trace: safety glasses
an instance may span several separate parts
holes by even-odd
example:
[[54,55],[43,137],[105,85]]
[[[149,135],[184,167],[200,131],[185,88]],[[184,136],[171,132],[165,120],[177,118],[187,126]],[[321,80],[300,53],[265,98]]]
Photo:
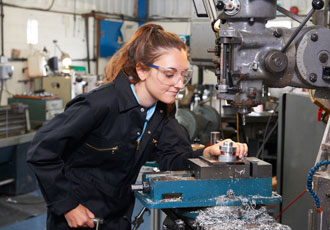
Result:
[[157,70],[161,72],[163,74],[159,74],[157,75],[159,80],[163,83],[167,85],[175,85],[179,83],[179,81],[182,81],[185,86],[188,83],[192,77],[193,73],[193,69],[178,70],[174,68],[169,68],[161,67],[156,65],[150,64],[148,64],[146,65]]

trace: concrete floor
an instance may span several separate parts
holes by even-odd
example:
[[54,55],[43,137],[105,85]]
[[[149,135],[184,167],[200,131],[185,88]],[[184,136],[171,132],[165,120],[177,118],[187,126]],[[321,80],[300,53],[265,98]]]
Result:
[[43,215],[25,220],[5,227],[0,227],[0,230],[46,230],[46,214],[43,214]]
[[[0,227],[0,230],[46,230],[46,214],[42,214],[42,215],[24,220],[23,221],[19,221],[15,223],[8,226],[2,227]],[[144,222],[145,223],[141,224],[140,229],[150,230],[152,228],[151,225],[151,218],[147,214],[145,215],[144,216]],[[138,201],[136,201],[136,203],[133,214],[133,217],[137,215],[139,211],[143,208],[142,204]]]

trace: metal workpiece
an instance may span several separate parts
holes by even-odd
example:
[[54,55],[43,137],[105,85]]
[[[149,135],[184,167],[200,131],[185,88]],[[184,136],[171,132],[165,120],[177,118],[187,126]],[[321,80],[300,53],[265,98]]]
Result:
[[228,141],[222,143],[224,144],[221,146],[219,146],[219,149],[224,153],[220,155],[219,154],[218,160],[222,162],[232,162],[237,160],[237,156],[235,155],[236,151],[236,147],[233,147],[233,142],[226,142]]

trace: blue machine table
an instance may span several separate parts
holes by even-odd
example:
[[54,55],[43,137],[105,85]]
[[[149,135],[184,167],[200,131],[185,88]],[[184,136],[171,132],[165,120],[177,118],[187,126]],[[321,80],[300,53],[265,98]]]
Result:
[[189,159],[189,166],[190,171],[172,171],[149,173],[143,174],[143,184],[134,190],[141,190],[135,192],[136,197],[140,200],[145,207],[152,209],[183,208],[198,207],[223,206],[237,206],[242,204],[242,202],[253,202],[257,204],[272,204],[281,202],[281,197],[272,192],[272,180],[271,176],[272,169],[270,164],[256,158],[250,157],[243,161],[230,162],[224,163],[214,160],[214,161],[200,158]]
[[161,209],[167,216],[163,224],[163,229],[194,229],[199,230],[214,229],[233,229],[228,226],[242,226],[234,229],[290,229],[289,227],[278,224],[273,217],[269,216],[266,206],[270,204],[277,204],[281,202],[281,197],[272,191],[272,165],[259,159],[253,157],[249,157],[244,160],[237,160],[229,162],[222,162],[218,160],[211,160],[201,157],[188,160],[188,171],[172,171],[144,173],[142,177],[142,184],[132,185],[132,189],[135,193],[136,198],[148,209]]

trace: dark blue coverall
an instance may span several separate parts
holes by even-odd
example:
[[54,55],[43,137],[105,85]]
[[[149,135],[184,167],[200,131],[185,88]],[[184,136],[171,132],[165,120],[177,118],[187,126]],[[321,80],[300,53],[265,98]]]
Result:
[[63,215],[80,204],[86,207],[98,217],[105,219],[102,230],[110,229],[125,230],[132,228],[123,217],[131,218],[134,205],[134,195],[130,190],[130,185],[135,183],[141,166],[148,160],[156,160],[161,170],[180,170],[185,169],[186,159],[200,156],[203,150],[193,151],[185,131],[178,123],[174,117],[175,109],[168,115],[166,104],[159,102],[153,115],[149,122],[139,143],[136,141],[142,132],[146,117],[147,108],[139,105],[131,89],[128,78],[121,72],[114,82],[106,84],[86,94],[78,96],[67,104],[65,111],[41,127],[35,136],[29,149],[27,162],[35,173],[39,182],[40,188],[48,206],[47,225],[48,230],[65,230],[70,229]]

